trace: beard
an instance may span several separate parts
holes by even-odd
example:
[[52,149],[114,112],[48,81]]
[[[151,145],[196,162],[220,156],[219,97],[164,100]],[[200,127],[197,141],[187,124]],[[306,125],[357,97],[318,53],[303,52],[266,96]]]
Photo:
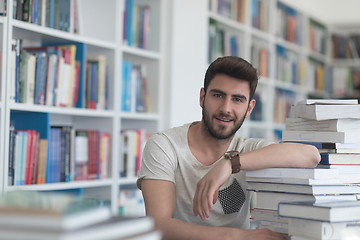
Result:
[[[243,117],[237,123],[237,118],[233,119],[235,123],[234,127],[228,132],[225,131],[225,127],[221,127],[220,129],[215,129],[213,125],[211,123],[211,119],[210,115],[206,109],[205,104],[203,104],[202,115],[202,117],[204,125],[212,137],[223,140],[228,139],[234,136],[235,134],[242,125],[246,117],[246,112]],[[227,117],[230,115],[221,113],[218,117]]]

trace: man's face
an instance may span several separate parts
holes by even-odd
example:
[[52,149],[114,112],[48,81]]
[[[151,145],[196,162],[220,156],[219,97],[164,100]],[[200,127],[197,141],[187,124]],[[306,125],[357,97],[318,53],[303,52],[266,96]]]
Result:
[[203,88],[201,91],[200,98],[200,103],[202,108],[203,120],[204,125],[206,126],[209,132],[214,138],[221,139],[227,139],[233,136],[241,126],[245,118],[249,116],[255,104],[255,100],[249,101],[250,89],[248,81],[241,81],[223,74],[217,74],[209,84],[206,95]]

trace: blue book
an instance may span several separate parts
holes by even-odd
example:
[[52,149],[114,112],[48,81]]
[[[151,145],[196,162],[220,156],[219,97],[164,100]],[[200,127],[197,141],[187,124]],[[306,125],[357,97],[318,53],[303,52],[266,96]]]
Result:
[[55,3],[53,2],[56,0],[49,0],[49,2],[48,2],[50,6],[49,5],[50,10],[49,13],[50,11],[49,18],[49,26],[50,28],[54,28],[54,7]]
[[56,183],[60,181],[60,164],[61,138],[61,129],[59,128],[51,128],[50,133],[50,141],[49,146],[50,144],[49,151],[49,157],[47,162],[46,177],[46,183]]
[[15,160],[14,164],[15,168],[15,174],[14,178],[15,182],[15,185],[21,185],[21,177],[22,163],[23,139],[23,131],[17,131],[16,136],[16,144],[15,142],[16,149]]
[[26,131],[21,131],[23,132],[22,139],[22,145],[21,158],[20,181],[20,185],[24,185],[25,184],[25,180],[26,164],[27,155],[28,147],[28,132]]

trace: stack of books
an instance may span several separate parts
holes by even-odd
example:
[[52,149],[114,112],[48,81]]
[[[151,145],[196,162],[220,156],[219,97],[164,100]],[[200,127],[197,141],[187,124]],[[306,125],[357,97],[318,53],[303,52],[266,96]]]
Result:
[[281,216],[289,218],[289,224],[288,233],[291,237],[291,240],[327,240],[356,239],[360,239],[360,201],[339,201],[325,202],[303,201],[297,202],[281,202],[278,209],[280,217]]
[[338,201],[357,201],[360,197],[360,106],[357,100],[313,100],[309,99],[298,103],[291,108],[291,117],[286,119],[286,128],[283,132],[282,138],[284,142],[297,142],[315,145],[321,154],[321,162],[315,169],[284,168],[275,168],[245,172],[248,184],[248,190],[254,192],[254,197],[251,214],[258,228],[268,228],[288,235],[289,231],[290,218],[278,215],[278,206],[280,202],[312,201],[316,203]]
[[57,239],[61,240],[100,239],[106,240],[115,239],[139,239],[161,240],[161,232],[155,229],[153,219],[149,217],[136,217],[129,218],[113,216],[109,207],[100,206],[97,200],[74,196],[60,194],[17,191],[7,193],[0,198],[0,239],[7,240],[11,239],[16,240],[34,240]]

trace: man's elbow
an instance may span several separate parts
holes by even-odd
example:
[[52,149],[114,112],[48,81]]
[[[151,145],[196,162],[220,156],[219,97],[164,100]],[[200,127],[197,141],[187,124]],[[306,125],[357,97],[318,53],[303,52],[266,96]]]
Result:
[[306,151],[307,154],[304,155],[306,155],[306,159],[305,159],[304,163],[306,163],[306,168],[315,168],[319,163],[321,159],[321,157],[318,149],[315,146],[309,145],[304,146],[307,148]]

